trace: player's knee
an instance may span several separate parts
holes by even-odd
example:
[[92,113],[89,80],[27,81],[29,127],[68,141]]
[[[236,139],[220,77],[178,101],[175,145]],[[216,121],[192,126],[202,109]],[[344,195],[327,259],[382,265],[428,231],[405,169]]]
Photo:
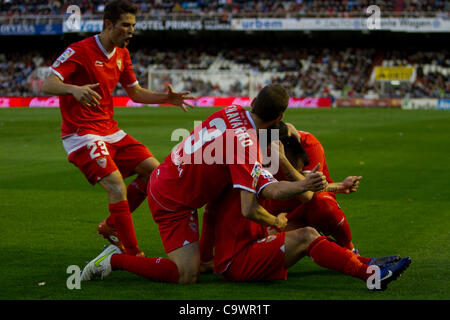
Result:
[[320,235],[316,229],[312,227],[306,227],[304,228],[298,229],[298,232],[299,242],[307,245],[313,242],[316,238],[320,237]]
[[108,190],[108,194],[110,194],[110,196],[118,198],[126,198],[127,192],[127,188],[124,182],[116,182],[118,183],[110,184]]
[[181,284],[193,284],[197,282],[198,282],[200,274],[199,269],[193,270],[194,269],[189,270],[185,269],[181,269],[179,272],[179,279],[178,283]]
[[345,221],[345,215],[342,211],[338,206],[336,202],[333,202],[327,199],[320,199],[315,202],[314,211],[307,215],[307,223],[312,226],[325,233],[328,234],[337,228],[341,224]]
[[177,265],[179,278],[178,276],[178,283],[181,284],[191,284],[195,283],[199,280],[200,272],[200,263],[194,263],[194,261],[182,261],[178,260],[176,263]]
[[126,196],[127,188],[123,179],[121,175],[118,171],[115,171],[101,180],[100,183],[104,188],[107,192],[110,197],[115,198],[122,198],[126,199]]

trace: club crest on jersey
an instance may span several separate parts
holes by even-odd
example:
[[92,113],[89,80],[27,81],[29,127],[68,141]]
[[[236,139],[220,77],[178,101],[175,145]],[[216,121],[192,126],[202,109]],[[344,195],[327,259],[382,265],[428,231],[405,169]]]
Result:
[[189,225],[191,229],[195,232],[197,232],[197,224],[195,222],[191,222],[187,225]]
[[107,164],[107,159],[105,158],[100,158],[96,160],[98,165],[103,168],[105,168]]
[[122,60],[121,59],[117,59],[116,62],[119,70],[123,69],[122,68]]

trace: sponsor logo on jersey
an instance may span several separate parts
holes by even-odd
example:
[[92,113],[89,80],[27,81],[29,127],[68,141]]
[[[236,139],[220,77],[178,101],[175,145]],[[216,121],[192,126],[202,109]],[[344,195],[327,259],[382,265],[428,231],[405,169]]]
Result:
[[262,165],[257,161],[256,161],[252,170],[251,175],[253,177],[259,177],[262,171]]
[[254,188],[256,188],[259,178],[263,169],[262,170],[262,165],[258,162],[256,161],[254,166],[251,172],[251,176],[253,177],[252,186]]
[[95,62],[95,66],[98,66],[101,67],[99,66],[103,67],[104,65],[102,61],[96,60]]
[[276,180],[270,172],[264,169],[262,169],[261,174],[265,179],[270,181],[274,181]]
[[76,52],[72,49],[71,48],[67,48],[57,59],[60,63],[64,63],[67,59],[75,53]]

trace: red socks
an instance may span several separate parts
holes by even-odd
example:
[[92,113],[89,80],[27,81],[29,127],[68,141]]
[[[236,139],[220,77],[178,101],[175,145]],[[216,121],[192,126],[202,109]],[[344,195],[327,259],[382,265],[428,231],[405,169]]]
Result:
[[178,269],[175,263],[169,259],[163,258],[155,258],[139,257],[122,254],[114,254],[111,258],[111,265],[113,270],[125,270],[151,280],[158,281],[176,283],[178,282]]
[[324,235],[315,239],[307,248],[307,254],[311,257],[314,262],[320,266],[342,272],[348,275],[365,280],[372,274],[366,272],[369,266],[359,260],[357,255],[352,252],[352,251],[342,247],[335,243],[328,240]]
[[146,191],[147,185],[142,179],[138,178],[136,178],[131,182],[127,188],[127,198],[129,205],[130,212],[134,212],[146,198],[147,197],[147,193]]
[[343,211],[339,207],[337,201],[326,199],[327,195],[326,194],[322,196],[319,194],[314,197],[311,201],[306,204],[309,208],[306,212],[306,216],[305,216],[307,225],[314,227],[317,230],[325,234],[333,237],[340,245],[349,249],[353,249],[352,238],[351,231]]
[[202,228],[199,246],[200,248],[200,256],[202,262],[208,262],[213,259],[214,239],[214,215],[210,213],[208,209],[208,204],[203,212]]
[[129,207],[128,201],[122,201],[117,203],[109,205],[110,216],[108,219],[113,219],[113,225],[117,232],[118,237],[126,249],[126,253],[132,255],[136,255],[140,251],[137,246],[137,241],[134,229],[134,227]]
[[[131,182],[127,188],[127,199],[129,206],[129,210],[131,213],[135,211],[145,199],[147,196],[146,189],[147,185],[142,179],[137,178]],[[114,219],[110,214],[106,221],[109,226],[114,227]]]
[[344,216],[339,225],[338,226],[331,234],[336,241],[344,247],[351,250],[354,248],[352,241],[351,231],[347,221],[345,217]]

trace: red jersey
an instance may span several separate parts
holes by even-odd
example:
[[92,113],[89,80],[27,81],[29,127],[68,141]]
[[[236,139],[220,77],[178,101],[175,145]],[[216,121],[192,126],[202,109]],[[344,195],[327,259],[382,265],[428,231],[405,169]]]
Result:
[[323,173],[329,183],[333,182],[329,175],[329,171],[326,163],[325,154],[323,147],[319,141],[315,136],[308,132],[302,131],[298,131],[301,137],[301,143],[307,154],[309,160],[309,164],[303,168],[302,173],[309,173],[320,161],[320,168],[317,170]]
[[246,190],[257,194],[266,185],[274,181],[273,177],[262,170],[261,161],[262,157],[258,144],[256,129],[249,112],[238,106],[230,106],[212,114],[204,121],[167,156],[152,176],[149,190],[151,197],[175,216],[177,211],[181,208],[199,208],[220,196],[226,186]]
[[209,213],[214,215],[214,245],[215,249],[214,258],[215,273],[221,273],[225,272],[232,261],[233,256],[237,254],[250,243],[267,236],[267,231],[266,227],[251,220],[246,218],[242,214],[240,196],[239,190],[230,188],[226,188],[219,200],[208,203],[206,209]]
[[99,34],[70,45],[51,67],[52,72],[56,75],[65,83],[81,86],[91,84],[99,83],[99,87],[93,88],[102,98],[99,106],[89,107],[82,104],[71,95],[60,96],[60,109],[62,117],[62,137],[76,133],[79,135],[92,134],[104,136],[112,134],[118,131],[117,122],[113,120],[114,111],[111,94],[119,81],[124,88],[133,86],[138,83],[135,76],[129,52],[126,48],[116,47],[109,55],[99,41]]
[[[324,149],[320,142],[315,136],[308,132],[302,131],[298,131],[301,137],[301,143],[307,155],[309,160],[309,164],[303,167],[302,173],[309,173],[319,162],[320,164],[318,171],[323,173],[329,183],[333,182],[329,175],[329,171],[326,162]],[[293,199],[281,201],[272,199],[262,200],[263,205],[267,210],[273,214],[277,214],[283,212],[289,212],[297,207],[303,203],[298,198],[293,198]],[[333,192],[329,194],[334,195]]]

